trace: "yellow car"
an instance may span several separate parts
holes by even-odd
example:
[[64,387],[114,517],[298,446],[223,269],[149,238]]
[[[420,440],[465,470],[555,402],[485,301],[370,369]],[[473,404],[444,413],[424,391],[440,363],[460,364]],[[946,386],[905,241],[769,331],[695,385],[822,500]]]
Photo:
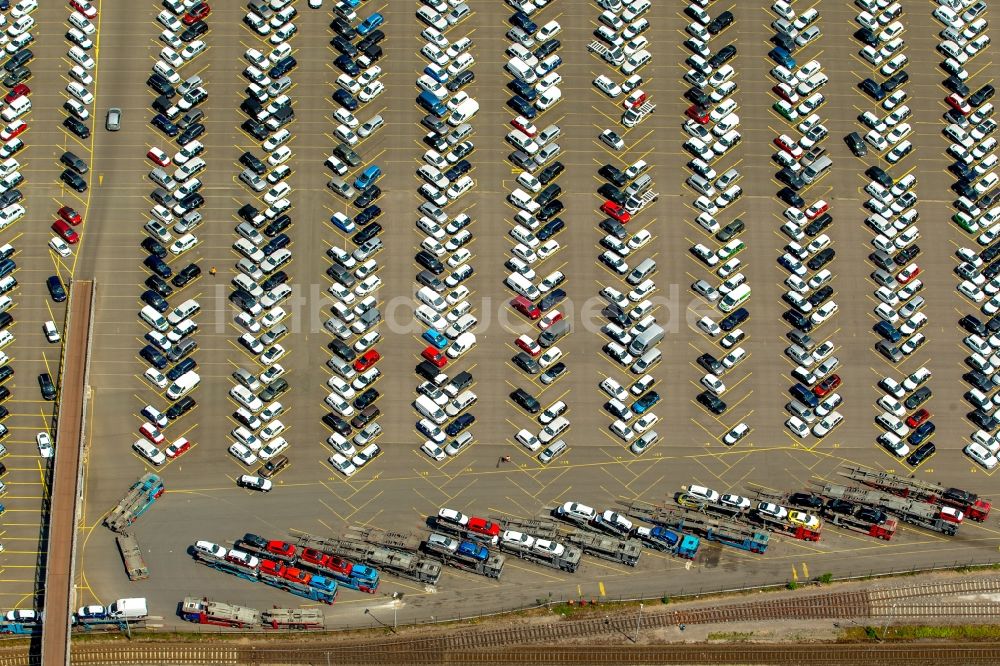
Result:
[[788,520],[793,524],[802,526],[811,529],[817,529],[820,525],[820,521],[817,517],[807,513],[798,511],[791,511],[788,516]]

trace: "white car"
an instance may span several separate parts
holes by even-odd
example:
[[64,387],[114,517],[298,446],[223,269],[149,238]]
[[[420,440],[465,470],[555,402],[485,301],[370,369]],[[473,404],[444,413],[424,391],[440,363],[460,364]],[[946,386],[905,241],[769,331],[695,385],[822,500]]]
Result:
[[67,257],[72,254],[70,246],[62,239],[53,235],[48,244],[49,247],[58,254],[63,257]]
[[38,432],[36,435],[36,443],[41,457],[45,459],[52,458],[54,455],[54,447],[50,435],[46,432]]
[[357,467],[350,460],[340,453],[335,453],[327,459],[331,465],[339,472],[345,476],[350,477],[357,471]]
[[720,494],[716,491],[700,485],[690,485],[686,490],[687,494],[696,499],[711,502],[718,502],[720,498]]
[[229,448],[228,450],[230,454],[242,463],[248,466],[251,466],[257,463],[258,459],[253,450],[245,444],[238,442],[234,442]]
[[432,459],[436,461],[441,461],[445,460],[447,456],[441,447],[440,447],[431,440],[426,440],[421,446],[421,450]]
[[61,338],[58,330],[54,322],[50,320],[43,323],[43,332],[48,342],[53,343],[59,342]]

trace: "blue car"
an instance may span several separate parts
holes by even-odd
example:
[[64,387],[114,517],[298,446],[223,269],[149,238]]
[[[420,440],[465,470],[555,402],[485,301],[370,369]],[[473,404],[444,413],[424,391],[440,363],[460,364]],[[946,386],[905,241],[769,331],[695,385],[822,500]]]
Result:
[[372,165],[365,168],[356,178],[354,182],[354,187],[358,190],[363,191],[376,182],[382,176],[382,169],[377,165]]
[[186,358],[169,370],[166,374],[166,376],[169,380],[174,381],[187,372],[196,368],[197,364],[195,360],[190,358]]
[[384,18],[382,14],[375,12],[360,23],[356,28],[357,35],[365,36],[380,26],[384,23]]
[[771,50],[767,55],[775,62],[789,69],[795,68],[796,62],[789,52],[789,51],[780,46]]
[[485,546],[468,541],[463,541],[458,545],[457,553],[463,555],[473,558],[480,561],[485,561],[488,559],[489,553]]
[[449,80],[450,76],[445,69],[435,64],[429,64],[424,68],[423,73],[429,76],[439,83],[444,84]]
[[533,105],[529,101],[518,95],[515,95],[508,100],[507,105],[514,110],[528,119],[532,119],[536,117],[537,111]]
[[180,131],[179,127],[173,123],[163,114],[158,114],[151,120],[151,124],[162,131],[170,137],[176,136]]
[[354,222],[348,217],[342,213],[338,212],[331,216],[330,221],[337,228],[347,233],[353,233],[356,229]]
[[334,65],[349,76],[356,76],[361,73],[359,67],[350,56],[344,54],[337,57],[334,61]]
[[333,100],[349,111],[353,111],[357,109],[359,105],[358,102],[345,90],[341,89],[332,94]]
[[873,331],[886,340],[892,343],[900,342],[902,334],[888,322],[882,320],[873,326]]
[[448,346],[449,342],[447,338],[441,333],[433,329],[428,329],[422,334],[422,338],[437,349],[442,350]]
[[511,15],[509,19],[509,23],[520,28],[529,34],[534,34],[538,29],[537,24],[533,22],[525,12],[518,10]]
[[928,437],[935,432],[936,428],[935,424],[931,421],[922,424],[918,427],[909,435],[908,440],[910,444],[915,446],[920,444],[925,441]]
[[634,402],[631,408],[635,414],[642,414],[656,404],[660,399],[659,394],[655,391],[649,391]]
[[158,370],[163,370],[167,365],[167,358],[162,354],[152,345],[147,345],[139,350],[139,354],[144,360],[149,362],[152,366]]
[[46,285],[53,301],[58,302],[64,302],[67,298],[67,294],[59,276],[49,276],[46,281]]

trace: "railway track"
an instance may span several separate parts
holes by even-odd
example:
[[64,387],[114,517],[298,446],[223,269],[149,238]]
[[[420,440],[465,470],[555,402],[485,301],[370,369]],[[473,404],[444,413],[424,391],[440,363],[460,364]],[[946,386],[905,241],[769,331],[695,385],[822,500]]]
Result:
[[[867,666],[937,666],[945,662],[967,666],[994,665],[1000,662],[1000,643],[895,645],[891,644],[717,645],[682,644],[651,646],[613,646],[509,647],[504,650],[465,650],[442,652],[435,650],[387,650],[382,646],[372,648],[312,647],[257,649],[246,647],[221,648],[202,645],[177,645],[167,644],[115,647],[90,645],[78,646],[73,651],[72,664],[82,666],[160,665],[167,666],[256,666],[279,665],[324,666],[332,663],[341,666],[450,665],[487,664],[520,666],[572,664],[583,666],[605,666],[698,664],[838,666],[863,663]],[[41,662],[5,657],[0,659],[2,666],[36,666]]]

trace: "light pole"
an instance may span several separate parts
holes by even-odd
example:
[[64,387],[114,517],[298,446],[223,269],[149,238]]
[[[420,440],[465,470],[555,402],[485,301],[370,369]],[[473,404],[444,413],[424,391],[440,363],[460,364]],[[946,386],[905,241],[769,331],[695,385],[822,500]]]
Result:
[[884,641],[886,637],[888,625],[892,618],[892,615],[897,605],[898,604],[893,604],[891,607],[889,615],[888,615],[884,624],[882,636],[882,640]]
[[635,636],[632,643],[637,643],[639,635],[640,626],[641,626],[642,613],[644,606],[641,602],[639,608],[639,612],[637,620],[637,624],[635,632]]

